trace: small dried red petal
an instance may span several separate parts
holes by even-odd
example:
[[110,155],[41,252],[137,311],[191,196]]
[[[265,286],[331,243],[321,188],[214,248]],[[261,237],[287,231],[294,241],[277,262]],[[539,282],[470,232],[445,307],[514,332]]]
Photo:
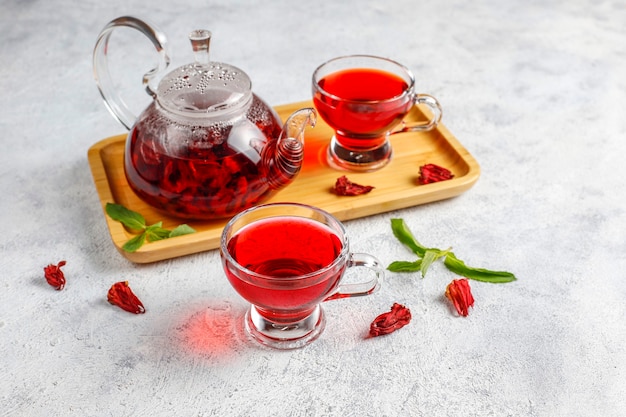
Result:
[[455,176],[447,169],[434,164],[427,164],[420,167],[420,176],[418,180],[420,184],[427,184],[451,179]]
[[107,298],[109,303],[116,305],[126,311],[136,314],[141,314],[145,313],[145,309],[142,303],[132,291],[128,284],[127,280],[122,282],[118,282],[112,285],[108,292]]
[[56,265],[51,264],[44,268],[44,272],[45,278],[49,285],[53,286],[57,290],[62,290],[66,284],[66,280],[63,273],[60,268],[66,264],[66,261],[62,260]]
[[335,193],[342,196],[355,196],[365,194],[369,192],[376,187],[370,186],[366,186],[358,184],[351,182],[345,175],[340,177],[336,181],[334,188]]
[[391,333],[403,327],[409,323],[411,319],[411,311],[403,305],[396,303],[394,303],[390,311],[379,315],[375,319],[371,324],[369,334],[374,337]]
[[473,307],[474,301],[469,284],[469,280],[464,278],[464,279],[453,280],[446,288],[445,296],[452,302],[459,315],[464,316],[468,316],[469,312],[469,307]]

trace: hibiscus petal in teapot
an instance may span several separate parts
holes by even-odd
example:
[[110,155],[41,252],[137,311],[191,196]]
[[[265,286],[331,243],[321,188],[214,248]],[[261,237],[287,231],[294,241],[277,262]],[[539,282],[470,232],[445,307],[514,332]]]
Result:
[[[167,69],[170,59],[165,35],[153,25],[134,17],[125,16],[116,19],[107,24],[100,34],[94,49],[94,73],[98,87],[108,109],[129,131],[126,143],[124,161],[125,174],[130,187],[142,199],[151,205],[173,216],[192,219],[212,219],[229,217],[245,209],[262,202],[291,182],[299,172],[303,162],[305,127],[315,126],[316,114],[312,108],[304,108],[293,113],[283,125],[277,113],[252,91],[250,78],[243,70],[229,64],[210,61],[209,56],[211,33],[205,30],[195,30],[189,36],[195,56],[195,62],[180,67],[165,75],[156,88],[151,84],[156,77]],[[115,28],[124,26],[135,29],[147,36],[155,47],[159,57],[158,66],[144,75],[144,88],[154,98],[148,107],[136,118],[114,88],[109,70],[107,58],[110,35]]]

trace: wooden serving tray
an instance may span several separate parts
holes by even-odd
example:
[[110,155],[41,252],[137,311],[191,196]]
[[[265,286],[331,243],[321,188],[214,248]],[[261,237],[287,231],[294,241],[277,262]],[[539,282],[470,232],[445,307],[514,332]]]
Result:
[[[470,188],[477,180],[480,174],[480,167],[470,154],[442,124],[432,131],[415,133],[411,132],[393,135],[391,140],[394,154],[391,162],[379,171],[364,173],[337,171],[328,166],[325,155],[332,129],[318,116],[317,125],[305,132],[305,161],[300,173],[292,183],[272,196],[267,202],[289,201],[309,204],[323,209],[331,213],[340,220],[347,220],[418,205],[457,196]],[[130,188],[125,177],[123,162],[126,134],[103,139],[88,150],[88,158],[103,210],[107,202],[117,203],[142,214],[149,225],[162,220],[163,227],[171,229],[182,223],[187,223],[195,229],[196,233],[144,244],[137,252],[129,253],[122,250],[123,244],[134,236],[125,229],[122,224],[104,214],[113,242],[120,253],[132,262],[147,263],[218,248],[221,234],[227,219],[211,221],[190,221],[167,216],[139,199]],[[419,166],[432,162],[453,171],[454,179],[425,185],[418,184]],[[376,188],[368,194],[357,196],[338,196],[331,191],[337,178],[345,174],[349,180],[362,185],[371,185]],[[312,107],[312,102],[307,101],[279,106],[275,108],[283,121],[295,110],[305,107]],[[427,120],[421,108],[414,107],[407,120]]]

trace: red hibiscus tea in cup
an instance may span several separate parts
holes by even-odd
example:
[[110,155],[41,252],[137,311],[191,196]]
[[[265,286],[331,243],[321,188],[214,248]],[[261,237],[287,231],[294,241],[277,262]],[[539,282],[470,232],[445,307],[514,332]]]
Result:
[[[258,343],[280,349],[290,349],[302,347],[316,339],[322,332],[325,326],[325,317],[321,304],[325,301],[372,294],[378,289],[384,273],[379,261],[373,256],[363,253],[352,253],[349,249],[349,241],[342,224],[329,213],[311,206],[294,203],[273,203],[259,206],[246,210],[230,220],[223,231],[220,244],[221,259],[228,280],[237,293],[251,304],[244,319],[245,330]],[[343,283],[344,271],[354,267],[365,267],[374,273],[368,280],[357,283]]]
[[[381,168],[391,161],[392,149],[387,136],[398,133],[413,131],[427,131],[437,126],[441,117],[441,106],[433,96],[415,93],[415,77],[407,68],[396,62],[385,58],[365,55],[352,55],[332,59],[319,66],[313,73],[312,86],[313,102],[320,116],[335,132],[329,143],[327,161],[331,167],[342,170],[361,171],[373,171]],[[432,116],[427,122],[402,122],[412,107],[418,104],[424,104],[431,110]]]
[[[343,246],[339,236],[328,227],[312,220],[296,217],[279,217],[260,220],[243,228],[232,237],[228,244],[228,251],[236,261],[250,271],[271,277],[270,282],[264,282],[248,275],[243,279],[227,270],[227,278],[241,296],[259,308],[276,311],[272,314],[277,320],[284,311],[289,321],[292,315],[289,311],[299,307],[317,304],[322,298],[336,287],[344,268],[335,268],[319,273],[315,273],[330,265],[340,254]],[[303,276],[307,278],[294,280],[290,278]]]
[[[399,123],[412,106],[413,102],[410,96],[406,95],[404,100],[392,100],[403,95],[408,86],[404,79],[392,73],[382,70],[366,68],[356,68],[338,71],[327,75],[318,82],[319,88],[329,94],[324,94],[319,91],[314,94],[313,99],[316,108],[323,119],[339,134],[343,134],[342,141],[346,146],[366,149],[380,146],[386,139],[385,133]],[[336,101],[333,96],[342,98]],[[372,102],[380,102],[373,106]]]

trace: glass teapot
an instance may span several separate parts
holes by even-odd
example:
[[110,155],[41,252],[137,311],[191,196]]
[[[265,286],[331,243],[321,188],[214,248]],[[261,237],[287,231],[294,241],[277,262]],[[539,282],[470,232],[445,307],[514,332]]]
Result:
[[[228,217],[265,200],[278,190],[289,184],[299,172],[303,162],[304,142],[304,129],[315,126],[316,114],[312,108],[304,108],[293,113],[283,125],[275,111],[251,91],[251,81],[246,73],[234,66],[209,60],[210,31],[197,29],[189,35],[196,61],[178,68],[163,77],[156,89],[150,83],[168,67],[170,61],[166,36],[154,26],[134,17],[125,16],[116,19],[107,24],[98,37],[93,56],[94,73],[98,87],[108,109],[129,131],[126,143],[124,161],[125,174],[131,189],[142,199],[151,205],[173,216],[192,219],[211,219]],[[133,28],[146,35],[158,51],[159,65],[144,75],[143,82],[145,89],[154,99],[138,118],[133,114],[114,88],[107,61],[109,39],[113,30],[121,26]]]

